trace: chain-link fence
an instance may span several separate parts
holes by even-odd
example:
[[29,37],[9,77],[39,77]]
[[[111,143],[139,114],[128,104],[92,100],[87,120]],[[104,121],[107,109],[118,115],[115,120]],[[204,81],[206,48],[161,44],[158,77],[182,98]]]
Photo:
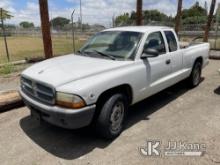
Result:
[[[43,57],[44,52],[43,50],[43,46],[42,35],[40,29],[24,30],[20,30],[16,29],[18,30],[6,30],[7,42],[9,50],[10,61],[14,61],[23,60],[27,58]],[[66,54],[73,53],[74,49],[73,48],[73,42],[72,31],[60,31],[52,30],[52,34],[53,52],[54,56],[56,56]],[[87,39],[94,34],[98,32],[99,31],[92,31],[88,30],[83,32],[77,31],[75,33],[75,45],[77,51]],[[7,62],[5,44],[2,35],[0,37],[0,63],[4,63]]]
[[[8,43],[10,59],[12,61],[22,60],[26,58],[39,57],[43,57],[44,52],[43,49],[43,44],[42,40],[41,29],[37,28],[31,29],[26,29],[16,28],[12,29],[10,28],[6,28],[7,41]],[[51,29],[52,34],[53,48],[53,52],[55,56],[60,55],[66,54],[73,53],[73,45],[72,28],[67,29],[61,30]],[[198,41],[202,41],[202,39],[204,32],[205,25],[197,24],[192,25],[182,25],[181,30],[179,34],[180,41],[192,42],[191,41],[196,38],[199,38]],[[87,39],[94,34],[104,29],[105,27],[98,24],[91,26],[85,26],[87,27],[82,29],[75,27],[75,45],[77,51]],[[218,24],[212,24],[212,27],[210,33],[209,41],[211,45],[211,49],[215,49],[220,50],[220,33]],[[4,42],[2,35],[1,28],[0,31],[0,63],[7,62],[5,47]],[[147,25],[151,25],[155,26],[156,25],[174,27],[174,23],[170,22],[161,22],[151,21],[144,24]],[[134,23],[130,24],[123,25],[121,26],[126,26],[135,25]]]

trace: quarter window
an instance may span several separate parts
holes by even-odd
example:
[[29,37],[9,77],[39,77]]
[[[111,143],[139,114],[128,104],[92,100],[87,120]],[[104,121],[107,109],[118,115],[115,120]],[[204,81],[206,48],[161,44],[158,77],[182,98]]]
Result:
[[173,52],[177,50],[178,49],[177,44],[176,38],[175,37],[172,31],[165,31],[165,35],[168,43],[170,53],[171,52]]

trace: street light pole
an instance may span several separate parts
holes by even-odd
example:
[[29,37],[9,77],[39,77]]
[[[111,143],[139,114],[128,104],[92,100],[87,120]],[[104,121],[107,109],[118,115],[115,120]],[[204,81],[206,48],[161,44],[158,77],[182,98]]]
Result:
[[75,34],[74,23],[73,19],[75,11],[75,9],[74,9],[71,15],[72,25],[72,31],[73,45],[73,50],[75,54]]

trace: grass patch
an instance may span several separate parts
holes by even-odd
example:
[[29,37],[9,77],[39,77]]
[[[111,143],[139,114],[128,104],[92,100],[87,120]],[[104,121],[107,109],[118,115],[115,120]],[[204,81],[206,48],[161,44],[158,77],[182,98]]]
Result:
[[0,68],[0,74],[5,75],[13,73],[15,70],[15,66],[11,64],[7,64],[1,67]]
[[[9,50],[10,58],[11,61],[24,60],[22,59],[33,57],[43,57],[44,53],[43,48],[43,42],[41,37],[24,37],[18,36],[20,37],[9,37],[7,38]],[[52,38],[53,46],[53,50],[54,56],[64,55],[65,54],[69,54],[73,52],[72,44],[72,40],[70,36],[70,38],[64,37],[54,37]],[[6,63],[7,61],[5,49],[4,42],[2,37],[0,37],[0,63]],[[83,42],[84,41],[76,41],[76,49],[78,49],[82,46]]]

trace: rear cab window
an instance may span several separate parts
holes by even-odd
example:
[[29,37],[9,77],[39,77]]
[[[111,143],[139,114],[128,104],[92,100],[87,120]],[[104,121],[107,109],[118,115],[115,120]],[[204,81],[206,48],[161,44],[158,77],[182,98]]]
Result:
[[178,47],[176,38],[173,32],[171,31],[164,31],[167,41],[169,50],[169,52],[173,52],[178,50]]

